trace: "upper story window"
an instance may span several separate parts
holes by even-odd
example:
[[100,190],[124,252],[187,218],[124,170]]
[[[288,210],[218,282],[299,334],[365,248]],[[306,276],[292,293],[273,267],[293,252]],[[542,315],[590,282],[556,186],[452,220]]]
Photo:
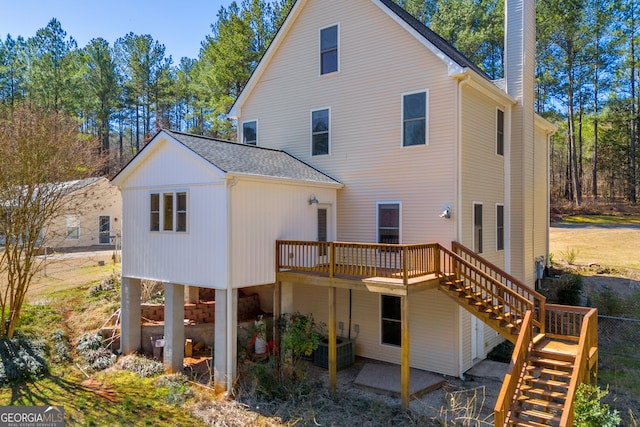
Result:
[[257,145],[257,121],[247,121],[242,123],[242,143],[250,145]]
[[402,111],[403,122],[402,127],[402,138],[403,146],[425,145],[427,142],[427,115],[428,95],[426,90],[420,92],[407,94],[403,94]]
[[325,155],[329,154],[330,140],[330,109],[323,109],[319,110],[311,111],[311,125],[312,153],[313,156],[318,155]]
[[162,223],[162,231],[166,231],[187,232],[187,192],[163,192],[161,193],[150,193],[150,231],[160,231]]
[[498,155],[504,155],[504,111],[497,109],[496,126],[496,151]]
[[338,71],[338,25],[334,25],[320,30],[320,59],[321,75],[322,75]]

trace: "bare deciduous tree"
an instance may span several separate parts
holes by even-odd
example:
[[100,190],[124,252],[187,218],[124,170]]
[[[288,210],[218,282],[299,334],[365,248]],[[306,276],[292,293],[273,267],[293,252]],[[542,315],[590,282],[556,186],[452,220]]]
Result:
[[1,214],[0,229],[0,258],[0,336],[13,337],[24,300],[32,278],[40,266],[39,249],[47,244],[43,231],[49,222],[64,209],[65,196],[70,190],[68,181],[88,177],[100,170],[101,163],[98,153],[98,142],[84,137],[78,130],[78,122],[63,114],[46,112],[28,105],[21,105],[12,111],[0,112],[0,210]]

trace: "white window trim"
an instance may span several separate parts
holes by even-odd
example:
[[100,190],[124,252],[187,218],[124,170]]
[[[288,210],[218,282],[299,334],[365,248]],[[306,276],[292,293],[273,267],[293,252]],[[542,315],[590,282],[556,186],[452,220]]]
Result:
[[[321,108],[317,108],[310,110],[310,116],[309,114],[310,124],[310,134],[309,132],[310,140],[310,157],[327,156],[331,155],[331,144],[332,136],[331,138],[332,128],[332,116],[331,107],[325,107]],[[328,152],[325,154],[313,154],[313,112],[323,111],[324,110],[328,110],[328,118],[329,124],[328,122],[329,127],[328,132]]]
[[[400,148],[407,148],[427,146],[429,145],[429,131],[430,127],[429,114],[429,88],[403,93],[402,92],[400,102],[401,109],[400,120]],[[419,93],[425,93],[425,145],[414,145],[404,146],[404,97],[408,95],[418,94]]]
[[[495,219],[496,235],[495,233],[496,238],[496,242],[495,247],[496,247],[496,251],[501,252],[505,250],[506,242],[506,222],[505,207],[504,203],[496,203],[495,214]],[[503,218],[503,248],[499,249],[498,246],[498,216],[497,214],[499,205],[500,206],[502,206]]]
[[[382,302],[383,296],[402,298],[400,296],[396,295],[383,294],[381,293],[378,299],[379,306],[378,317],[378,326],[379,338],[378,343],[382,346],[394,349],[400,349],[402,344],[398,345],[383,342],[382,321],[383,320],[382,313]],[[401,313],[401,318],[399,322],[402,329],[402,315]],[[400,309],[402,313],[402,300]]]
[[[341,32],[340,23],[336,22],[325,26],[318,29],[318,47],[317,51],[318,65],[318,69],[319,77],[324,77],[339,74],[341,70]],[[324,74],[322,72],[322,39],[321,35],[323,30],[330,28],[335,26],[337,27],[337,70],[335,71]]]
[[476,205],[482,206],[482,216],[483,216],[482,220],[483,244],[482,251],[476,253],[481,254],[486,252],[485,244],[484,239],[484,222],[485,216],[484,207],[484,203],[480,201],[472,201],[471,224],[472,231],[471,248],[475,253],[475,209]]
[[[259,124],[257,119],[254,119],[250,120],[246,120],[242,121],[242,125],[240,131],[241,135],[240,138],[240,142],[245,145],[253,145],[258,146],[259,144]],[[254,144],[246,144],[244,141],[244,125],[245,123],[249,123],[251,122],[255,122],[256,124],[256,143]]]
[[[81,218],[80,214],[67,214],[65,217],[65,240],[71,240],[75,241],[80,240],[81,236]],[[77,222],[77,227],[73,227],[73,228],[77,228],[78,232],[78,236],[76,237],[70,237],[69,228],[69,220],[72,216]]]
[[[495,130],[494,134],[495,136],[495,147],[494,154],[498,157],[504,157],[506,149],[505,144],[506,146],[506,116],[505,109],[496,106],[495,123]],[[498,111],[502,111],[503,115],[502,143],[503,145],[502,150],[502,154],[498,154]]]
[[398,240],[399,240],[398,244],[402,244],[403,239],[402,238],[402,202],[397,200],[390,201],[376,201],[376,213],[375,211],[376,218],[376,243],[379,242],[379,206],[385,204],[397,204],[399,207],[399,232],[398,230],[399,235]]
[[[165,190],[158,190],[150,191],[147,198],[148,202],[148,208],[146,213],[147,221],[150,221],[151,205],[150,207],[151,199],[150,194],[159,194],[159,230],[151,230],[149,222],[147,228],[149,233],[154,234],[163,233],[190,234],[190,192],[186,189],[167,189]],[[177,223],[177,193],[186,193],[186,231],[176,231]],[[173,222],[171,230],[164,230],[164,194],[172,194],[173,212]]]

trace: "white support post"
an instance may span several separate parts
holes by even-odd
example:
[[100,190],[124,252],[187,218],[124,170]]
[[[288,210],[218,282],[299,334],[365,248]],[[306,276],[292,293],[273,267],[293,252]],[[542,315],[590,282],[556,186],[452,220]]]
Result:
[[226,390],[227,384],[226,374],[227,366],[227,353],[226,349],[227,335],[227,291],[224,289],[215,289],[215,330],[214,353],[214,385],[216,390],[221,391]]
[[165,335],[164,358],[163,358],[165,369],[170,373],[175,373],[182,372],[183,366],[185,338],[184,329],[184,285],[165,283],[164,335]]
[[121,354],[129,354],[139,351],[141,347],[141,280],[127,277],[122,277],[121,282]]

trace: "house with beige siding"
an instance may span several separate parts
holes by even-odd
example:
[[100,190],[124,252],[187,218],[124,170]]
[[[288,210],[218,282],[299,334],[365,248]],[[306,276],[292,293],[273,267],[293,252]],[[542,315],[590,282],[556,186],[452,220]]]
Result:
[[[286,312],[310,313],[329,326],[329,382],[335,390],[337,324],[342,337],[353,339],[356,355],[401,365],[402,401],[408,405],[410,367],[460,377],[505,338],[515,343],[531,328],[541,343],[546,327],[544,297],[535,291],[535,283],[548,258],[548,141],[554,127],[534,113],[535,4],[532,0],[506,1],[505,78],[495,82],[457,50],[390,0],[298,0],[228,115],[237,121],[238,143],[230,143],[163,130],[114,180],[123,193],[124,213],[122,351],[129,352],[139,349],[139,280],[152,279],[166,282],[165,334],[171,344],[164,363],[179,370],[182,356],[180,308],[185,286],[216,289],[215,380],[228,388],[236,374],[237,290],[259,292],[263,310],[278,316]],[[178,231],[181,213],[187,225]],[[288,159],[276,168],[275,157]]]
[[60,184],[61,191],[65,192],[61,210],[51,221],[43,232],[43,245],[54,250],[94,250],[112,246],[116,244],[121,228],[121,199],[119,189],[112,185],[106,177],[94,177],[80,180],[65,182]]

